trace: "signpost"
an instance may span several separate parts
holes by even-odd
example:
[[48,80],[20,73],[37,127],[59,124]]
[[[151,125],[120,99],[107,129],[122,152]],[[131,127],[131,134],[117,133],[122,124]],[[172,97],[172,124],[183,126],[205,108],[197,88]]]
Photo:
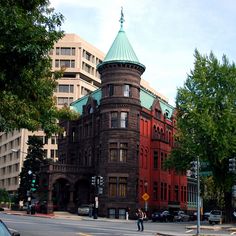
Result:
[[151,197],[147,194],[149,193],[144,193],[142,196],[142,197],[145,202],[145,206],[144,204],[145,208],[146,213],[148,209],[148,199]]

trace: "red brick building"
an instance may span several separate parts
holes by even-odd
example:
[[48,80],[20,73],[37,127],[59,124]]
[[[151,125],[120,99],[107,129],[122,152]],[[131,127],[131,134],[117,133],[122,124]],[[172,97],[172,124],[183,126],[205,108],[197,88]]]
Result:
[[49,213],[55,203],[59,209],[73,210],[82,203],[95,203],[99,215],[121,218],[125,216],[126,209],[130,207],[130,216],[134,215],[135,208],[142,207],[150,213],[155,209],[187,209],[187,179],[185,175],[178,175],[172,170],[164,170],[163,164],[174,145],[175,121],[175,109],[166,101],[140,85],[141,77],[146,67],[140,63],[123,29],[123,13],[120,20],[121,27],[113,43],[104,60],[97,68],[101,76],[101,88],[79,99],[71,104],[71,108],[81,115],[77,121],[62,121],[61,124],[66,130],[59,140],[59,162],[42,168],[42,183],[48,183],[46,195]]

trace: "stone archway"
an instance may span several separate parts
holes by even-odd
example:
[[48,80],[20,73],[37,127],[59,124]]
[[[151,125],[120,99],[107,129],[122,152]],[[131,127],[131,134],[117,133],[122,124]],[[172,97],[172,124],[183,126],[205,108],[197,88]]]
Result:
[[70,193],[71,185],[72,185],[67,179],[63,178],[59,178],[55,180],[52,186],[52,194],[53,210],[56,211],[56,210],[61,211],[66,211],[70,201]]

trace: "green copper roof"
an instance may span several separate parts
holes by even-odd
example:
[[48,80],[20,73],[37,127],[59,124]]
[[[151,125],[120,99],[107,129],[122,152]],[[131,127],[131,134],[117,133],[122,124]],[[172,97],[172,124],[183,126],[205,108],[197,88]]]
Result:
[[[140,89],[140,94],[141,106],[147,108],[145,109],[151,110],[151,108],[155,99],[158,99],[159,100],[161,109],[163,114],[165,113],[169,114],[166,117],[170,119],[173,113],[174,109],[171,105],[166,102],[162,100],[157,98],[157,96],[151,93],[145,89],[143,88]],[[81,115],[82,115],[83,111],[83,106],[87,103],[89,96],[92,96],[93,99],[97,101],[97,105],[100,106],[101,94],[102,96],[101,87],[93,92],[71,103],[70,108]]]
[[[146,108],[146,109],[150,110],[153,103],[157,97],[157,96],[151,93],[145,89],[143,88],[140,89],[140,94],[141,106]],[[174,111],[174,107],[171,106],[171,105],[164,101],[160,99],[159,100],[161,109],[163,114],[166,113],[167,115],[168,113],[167,118],[170,119]]]
[[120,30],[119,30],[117,35],[113,43],[105,57],[105,58],[101,64],[97,66],[99,67],[102,65],[115,62],[128,63],[130,63],[142,66],[145,70],[145,66],[140,63],[128,39],[124,30],[123,29],[123,25],[124,19],[123,10],[121,10],[121,16],[120,20],[121,24]]
[[89,96],[92,96],[93,99],[96,100],[98,105],[100,105],[101,95],[101,90],[100,88],[96,90],[90,94],[88,94],[71,103],[70,105],[70,109],[73,110],[81,115],[82,115],[83,111],[83,106],[86,105],[86,104],[88,100]]

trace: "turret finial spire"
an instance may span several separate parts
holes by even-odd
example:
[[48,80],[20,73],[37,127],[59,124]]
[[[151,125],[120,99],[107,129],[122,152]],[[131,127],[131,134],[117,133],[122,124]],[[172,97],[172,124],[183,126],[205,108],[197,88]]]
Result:
[[121,16],[119,21],[121,24],[120,30],[123,30],[123,24],[125,20],[124,21],[123,7],[121,7]]

